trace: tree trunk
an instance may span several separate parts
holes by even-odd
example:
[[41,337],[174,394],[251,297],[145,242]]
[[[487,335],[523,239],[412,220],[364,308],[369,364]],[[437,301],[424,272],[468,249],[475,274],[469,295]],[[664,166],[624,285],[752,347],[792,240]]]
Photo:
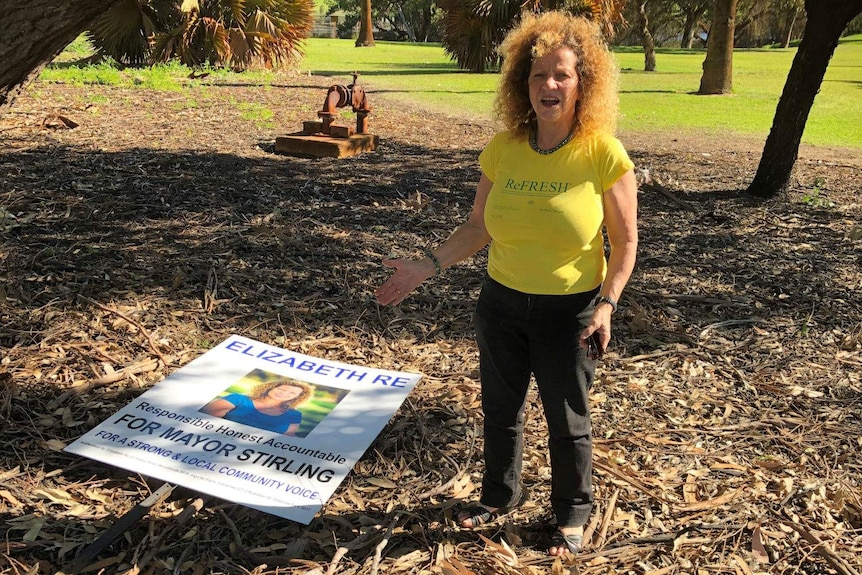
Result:
[[643,43],[644,55],[644,71],[656,71],[656,60],[655,45],[653,37],[648,28],[648,18],[646,12],[646,1],[639,2],[639,21]]
[[784,36],[783,44],[783,48],[788,48],[792,39],[792,35],[799,9],[798,7],[794,7],[793,10],[792,15],[788,18],[789,22],[787,24],[786,30]]
[[409,42],[416,42],[416,37],[410,24],[406,18],[404,14],[403,10],[400,4],[397,4],[396,7],[400,18],[404,26],[408,36]]
[[712,24],[709,32],[706,59],[703,64],[703,73],[698,94],[726,94],[732,92],[732,66],[734,39],[735,19],[737,0],[716,0]]
[[755,2],[753,6],[743,19],[735,23],[735,34],[739,37],[743,37],[746,30],[749,26],[756,29],[756,23],[758,23],[768,11],[769,7],[767,4]]
[[355,44],[356,47],[373,47],[375,44],[373,34],[372,12],[371,5],[371,0],[360,0],[361,13],[359,34]]
[[694,24],[692,20],[687,13],[681,38],[681,42],[680,47],[684,49],[691,49],[693,45],[694,35]]
[[798,149],[809,113],[841,34],[851,20],[862,11],[862,0],[805,0],[807,20],[801,41],[787,78],[783,92],[779,100],[771,129],[765,145],[755,177],[746,192],[759,197],[770,197],[786,191],[798,153]]
[[699,26],[699,21],[709,6],[710,2],[701,2],[697,3],[678,3],[685,15],[685,20],[681,40],[681,48],[688,49],[692,48],[696,30]]
[[44,0],[36,10],[32,0],[3,0],[2,19],[0,26],[0,117],[4,114],[31,80],[37,77],[41,70],[84,30],[95,17],[117,2],[117,0]]

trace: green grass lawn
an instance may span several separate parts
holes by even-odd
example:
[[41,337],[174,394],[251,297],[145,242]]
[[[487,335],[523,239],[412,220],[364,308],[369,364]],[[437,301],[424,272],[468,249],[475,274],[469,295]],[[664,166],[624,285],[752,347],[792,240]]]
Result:
[[[621,129],[633,131],[670,131],[713,134],[726,133],[765,137],[769,131],[777,102],[796,51],[792,49],[737,50],[734,55],[734,94],[725,96],[700,96],[693,94],[699,87],[704,52],[675,49],[658,49],[656,72],[643,72],[643,54],[641,48],[623,47],[614,50],[621,69]],[[305,56],[297,65],[301,72],[335,77],[336,82],[349,83],[351,72],[358,71],[361,75],[359,82],[375,92],[389,94],[435,110],[490,120],[497,74],[472,74],[458,70],[439,45],[379,42],[372,48],[355,48],[353,40],[311,38],[304,44]],[[808,120],[802,142],[818,145],[862,147],[862,107],[858,103],[862,94],[862,34],[842,39],[833,58]],[[191,90],[222,81],[264,85],[278,81],[279,74],[267,71],[254,71],[238,75],[222,70],[212,71],[206,82],[197,81],[191,88],[185,79],[190,70],[176,64],[136,70],[120,70],[108,64],[81,68],[69,67],[69,60],[87,55],[79,40],[56,62],[43,71],[41,80],[77,84],[102,84],[137,85],[162,90]]]
[[[642,130],[673,128],[702,130],[708,132],[728,130],[745,134],[767,134],[792,61],[796,53],[796,49],[770,49],[766,50],[737,50],[734,54],[733,94],[728,96],[698,96],[691,93],[698,89],[703,54],[669,50],[657,53],[657,73],[643,72],[643,52],[617,50],[616,54],[622,70],[621,89],[622,126],[629,129]],[[814,144],[862,147],[862,106],[858,105],[862,88],[862,43],[845,41],[837,49],[810,114],[803,141]]]
[[[699,87],[704,52],[675,49],[658,49],[656,72],[643,72],[643,53],[641,48],[615,48],[615,54],[621,69],[621,128],[634,131],[687,131],[699,133],[727,132],[765,136],[769,131],[776,106],[796,49],[737,50],[734,55],[734,94],[726,96],[700,96],[693,94]],[[360,82],[374,89],[420,101],[437,110],[462,112],[489,119],[498,78],[497,74],[471,74],[459,71],[438,46],[380,42],[373,48],[355,48],[350,40],[311,39],[307,44],[307,54],[300,67],[312,73],[347,78],[353,69],[362,72]],[[807,144],[862,147],[862,106],[858,105],[862,92],[862,35],[843,39],[834,56],[809,118],[803,140]]]

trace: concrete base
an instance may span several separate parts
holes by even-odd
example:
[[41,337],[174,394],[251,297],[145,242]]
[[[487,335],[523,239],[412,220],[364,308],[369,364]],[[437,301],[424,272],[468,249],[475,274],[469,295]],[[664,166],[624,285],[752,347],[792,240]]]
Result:
[[297,133],[282,137],[276,137],[275,152],[289,155],[309,157],[327,157],[338,158],[354,156],[363,152],[375,150],[379,143],[379,136],[371,134],[355,134],[347,138],[337,138],[320,135],[308,135]]

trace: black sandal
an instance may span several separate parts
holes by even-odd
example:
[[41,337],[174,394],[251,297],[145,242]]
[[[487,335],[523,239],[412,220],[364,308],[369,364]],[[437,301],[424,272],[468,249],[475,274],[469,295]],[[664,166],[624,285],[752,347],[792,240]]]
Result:
[[[463,528],[470,529],[475,528],[490,522],[500,516],[500,512],[505,508],[500,508],[494,511],[489,510],[477,502],[457,509],[455,515],[457,525]],[[463,524],[468,520],[472,521],[470,527],[464,527]]]
[[[501,507],[493,511],[485,507],[478,502],[474,502],[465,506],[458,506],[455,511],[455,521],[458,526],[467,529],[472,529],[488,523],[500,517],[504,516],[525,504],[529,499],[529,491],[523,487],[519,498],[515,504],[505,507]],[[468,520],[472,521],[470,527],[464,527],[462,524]]]
[[570,553],[575,554],[580,552],[583,547],[583,534],[576,534],[566,535],[558,529],[556,529],[551,537],[549,548],[552,547],[560,548],[565,547]]

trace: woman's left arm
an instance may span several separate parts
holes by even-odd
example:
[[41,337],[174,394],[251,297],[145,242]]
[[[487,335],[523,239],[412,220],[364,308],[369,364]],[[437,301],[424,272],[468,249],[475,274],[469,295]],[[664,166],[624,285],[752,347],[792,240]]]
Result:
[[284,435],[290,436],[294,436],[298,430],[300,426],[300,424],[298,423],[294,423],[289,425],[287,429],[284,431]]
[[[610,247],[607,275],[599,294],[617,302],[634,269],[638,242],[637,215],[637,185],[634,170],[629,170],[603,194],[604,221]],[[603,350],[607,347],[611,336],[611,320],[612,306],[607,303],[599,303],[590,322],[581,335],[581,346],[587,348],[586,340],[594,331],[598,331]]]

